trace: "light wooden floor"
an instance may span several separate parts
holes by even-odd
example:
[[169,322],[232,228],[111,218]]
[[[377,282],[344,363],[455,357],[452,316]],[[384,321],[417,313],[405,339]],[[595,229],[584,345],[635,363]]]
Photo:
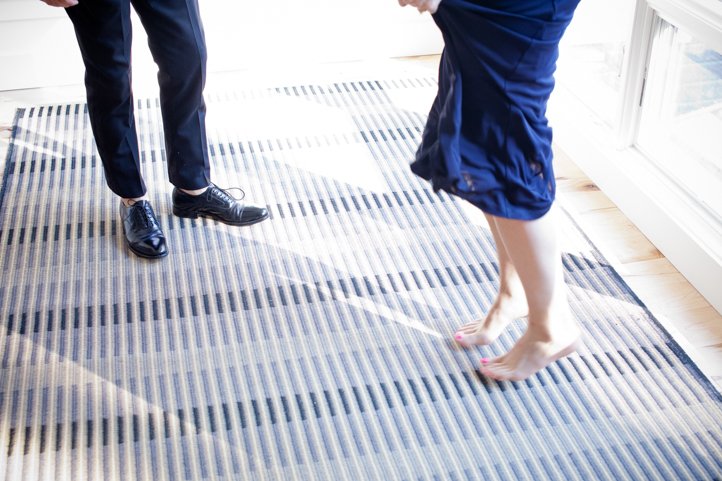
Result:
[[676,269],[574,163],[565,153],[557,149],[555,160],[559,202],[572,213],[590,238],[617,270],[638,296],[718,387],[722,387],[722,317]]
[[[573,214],[592,240],[642,300],[717,386],[722,386],[722,317],[635,227],[574,163],[564,152],[557,147],[555,164],[558,181],[558,201]],[[7,92],[0,92],[0,167],[4,166],[14,109],[19,106],[84,100],[83,87],[77,86]],[[396,60],[393,68],[432,76],[436,75],[438,56]],[[380,64],[351,66],[337,65],[330,68],[339,75],[363,71],[367,78]],[[218,83],[235,81],[233,75],[215,79]],[[249,73],[244,73],[244,77],[248,81]],[[263,74],[256,81],[263,82]]]

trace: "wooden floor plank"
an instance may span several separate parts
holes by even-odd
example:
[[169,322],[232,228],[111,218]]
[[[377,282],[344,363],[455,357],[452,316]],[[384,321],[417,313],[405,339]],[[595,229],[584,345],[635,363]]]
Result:
[[718,387],[722,389],[722,317],[661,253],[564,153],[557,149],[555,167],[560,202],[578,221],[592,241],[614,265],[622,277],[649,309],[683,346],[701,369]]

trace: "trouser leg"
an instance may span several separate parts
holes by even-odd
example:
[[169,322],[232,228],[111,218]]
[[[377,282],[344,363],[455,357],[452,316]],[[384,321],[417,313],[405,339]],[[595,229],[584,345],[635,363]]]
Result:
[[206,73],[206,52],[205,39],[200,17],[197,0],[168,0],[164,1],[130,0],[147,32],[150,50],[159,69],[158,76],[169,180],[177,187],[190,190],[204,188],[210,183],[210,168],[207,145],[205,121],[206,109],[203,95]]
[[111,190],[122,197],[129,198],[140,197],[145,194],[146,188],[141,175],[137,136],[134,117],[131,72],[131,43],[132,39],[129,0],[93,0],[82,2],[66,10],[73,24],[85,67],[85,81],[89,114],[92,128],[99,155],[103,164],[107,183]]

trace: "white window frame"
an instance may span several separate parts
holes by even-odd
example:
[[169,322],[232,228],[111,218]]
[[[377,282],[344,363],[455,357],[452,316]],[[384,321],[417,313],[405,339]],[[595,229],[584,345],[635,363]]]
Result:
[[654,165],[636,145],[641,115],[641,103],[653,37],[662,20],[685,30],[722,53],[722,0],[636,0],[635,16],[622,72],[623,82],[615,128],[611,129],[598,119],[596,115],[574,99],[574,95],[560,84],[556,93],[560,105],[555,112],[555,140],[638,228],[718,311],[722,314],[722,225],[709,219],[703,210],[697,208],[696,201]]
[[624,83],[617,124],[617,144],[619,148],[633,147],[639,126],[641,97],[647,69],[653,34],[658,21],[664,20],[671,24],[693,33],[695,37],[722,53],[722,1],[710,0],[637,0],[634,20],[623,72]]

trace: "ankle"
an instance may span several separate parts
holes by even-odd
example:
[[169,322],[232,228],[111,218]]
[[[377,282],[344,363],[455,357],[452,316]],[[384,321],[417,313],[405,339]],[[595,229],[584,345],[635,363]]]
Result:
[[146,199],[145,195],[140,197],[134,198],[121,198],[121,202],[123,203],[125,207],[129,207],[135,204],[135,203]]
[[494,304],[495,308],[507,313],[516,313],[513,315],[522,315],[521,311],[525,311],[524,314],[528,311],[527,300],[523,289],[519,290],[510,290],[502,287],[497,294]]
[[552,310],[548,310],[530,311],[528,318],[528,329],[534,332],[536,337],[546,339],[553,339],[565,334],[578,331],[579,327],[568,306],[557,306],[557,308]]
[[499,291],[499,295],[508,298],[515,299],[520,297],[525,298],[525,291],[523,285],[517,276],[516,278],[507,279],[505,278],[500,279]]
[[205,187],[200,189],[189,190],[180,188],[178,189],[185,193],[192,196],[197,196],[203,194],[208,188],[208,186]]

